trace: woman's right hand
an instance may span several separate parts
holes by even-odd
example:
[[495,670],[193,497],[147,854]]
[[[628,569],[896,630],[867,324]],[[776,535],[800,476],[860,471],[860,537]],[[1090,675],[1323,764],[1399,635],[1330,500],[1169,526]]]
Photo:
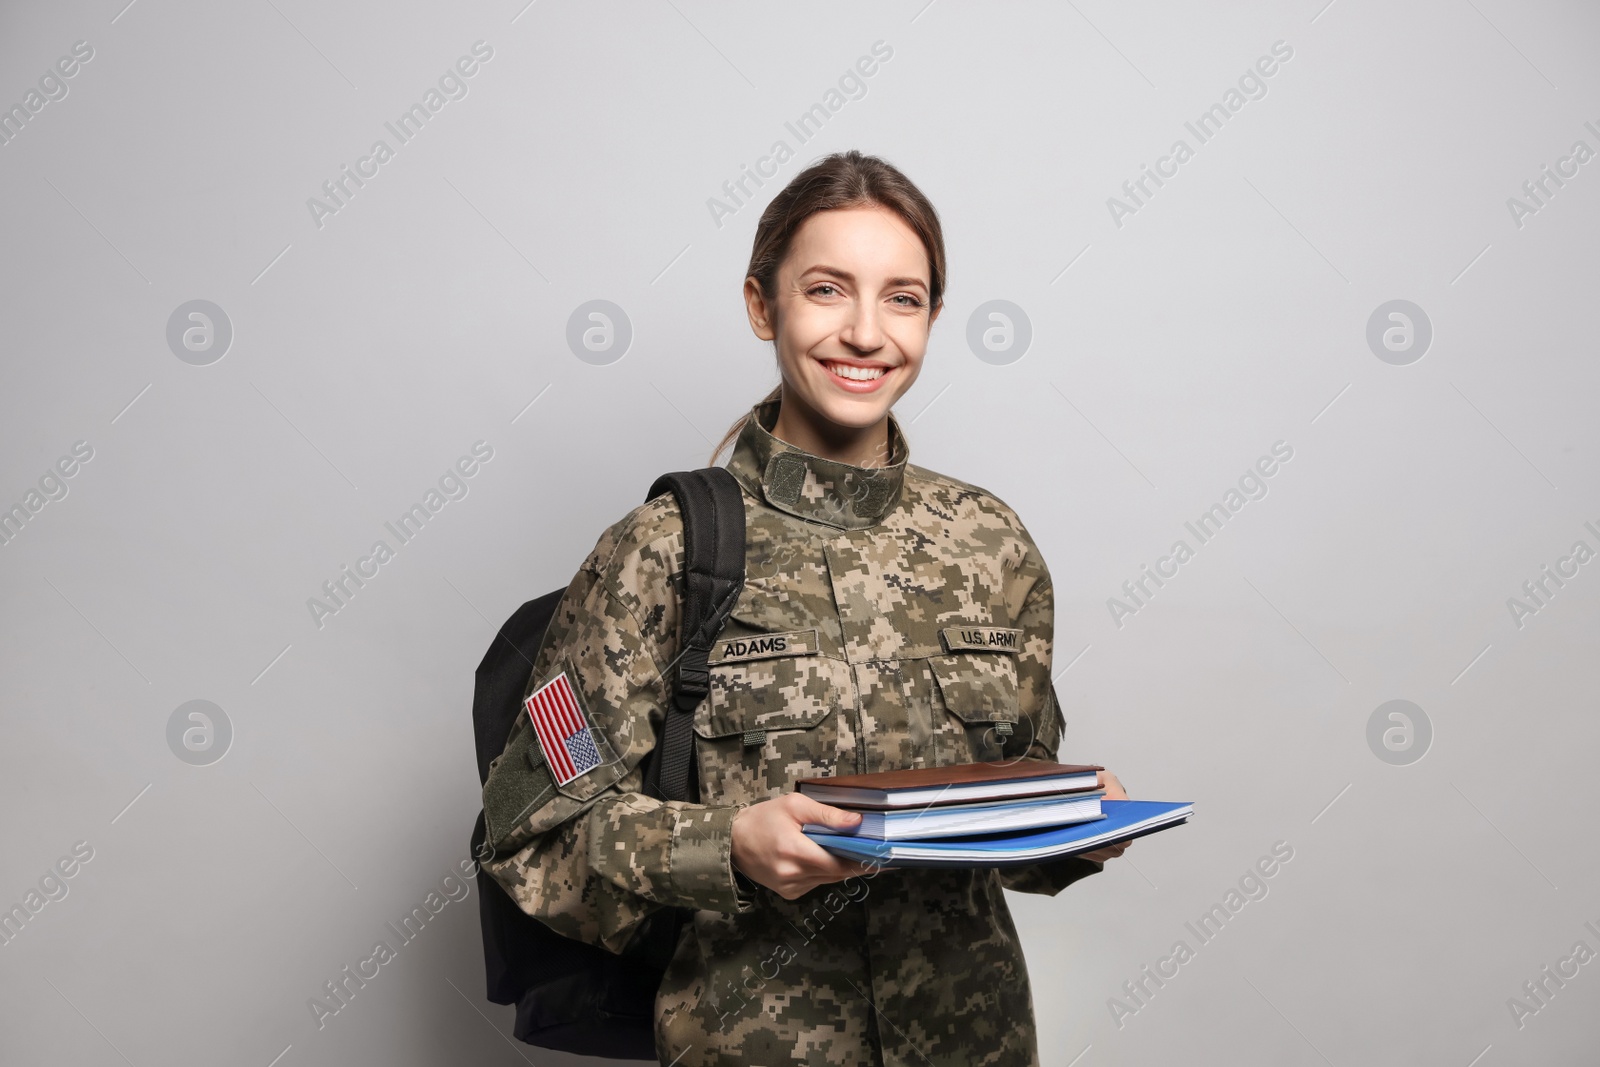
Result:
[[794,900],[818,886],[877,870],[877,866],[839,858],[813,842],[800,831],[805,823],[825,825],[844,832],[859,825],[861,814],[824,804],[795,791],[777,797],[746,806],[737,813],[732,824],[732,861],[735,868],[753,881],[773,890],[786,900]]

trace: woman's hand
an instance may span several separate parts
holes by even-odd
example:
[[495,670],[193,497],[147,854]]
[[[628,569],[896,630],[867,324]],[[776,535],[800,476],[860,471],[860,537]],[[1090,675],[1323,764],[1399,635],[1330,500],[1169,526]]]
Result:
[[[1104,800],[1125,800],[1129,798],[1119,779],[1110,771],[1100,771],[1098,785],[1105,790]],[[1120,856],[1132,843],[1125,841],[1109,845],[1103,848],[1079,854],[1081,858],[1103,863],[1107,860]]]
[[800,827],[806,823],[821,824],[845,832],[859,825],[861,814],[824,804],[797,792],[792,793],[750,805],[739,810],[732,824],[732,861],[735,868],[752,880],[771,889],[787,900],[794,900],[819,885],[836,882],[878,869],[874,866],[837,857],[804,836]]

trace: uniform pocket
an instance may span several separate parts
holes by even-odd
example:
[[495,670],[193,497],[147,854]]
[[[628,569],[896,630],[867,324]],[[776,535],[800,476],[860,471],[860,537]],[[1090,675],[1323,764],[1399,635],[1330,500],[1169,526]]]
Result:
[[1008,653],[963,651],[928,658],[946,716],[934,724],[940,734],[961,733],[966,738],[968,757],[964,762],[994,761],[1003,758],[1002,746],[1017,729],[1021,717],[1014,655]]
[[836,774],[840,722],[850,691],[848,663],[820,655],[814,630],[721,640],[710,664],[710,693],[696,710],[695,727],[702,803],[749,803],[771,798],[791,790],[794,779]]

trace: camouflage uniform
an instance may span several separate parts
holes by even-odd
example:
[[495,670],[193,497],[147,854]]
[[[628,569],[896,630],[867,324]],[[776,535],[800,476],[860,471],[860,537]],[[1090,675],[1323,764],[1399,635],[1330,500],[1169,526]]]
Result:
[[680,1065],[1034,1065],[1039,1060],[1025,959],[1001,888],[1052,895],[1103,865],[1076,857],[1015,869],[884,870],[821,887],[792,902],[731,870],[731,824],[739,807],[789,792],[796,778],[1021,757],[1055,758],[1062,725],[1050,678],[1054,597],[1044,561],[1015,513],[988,492],[907,464],[905,438],[891,417],[887,464],[859,468],[811,456],[771,436],[776,402],[756,407],[728,465],[746,494],[747,570],[743,593],[711,656],[712,691],[694,715],[701,803],[665,802],[642,795],[642,760],[655,743],[678,645],[677,574],[682,566],[682,525],[670,493],[639,507],[605,532],[567,591],[530,677],[528,691],[566,669],[590,720],[603,763],[555,789],[527,716],[521,716],[485,787],[484,806],[496,857],[484,865],[524,909],[565,935],[619,951],[644,916],[664,904],[698,908],[656,996],[659,1060]]

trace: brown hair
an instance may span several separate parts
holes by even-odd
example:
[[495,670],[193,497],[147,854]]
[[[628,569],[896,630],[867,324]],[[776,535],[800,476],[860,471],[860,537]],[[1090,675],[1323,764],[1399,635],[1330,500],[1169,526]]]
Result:
[[[800,226],[812,215],[822,211],[876,205],[896,213],[917,235],[925,248],[930,270],[929,312],[940,307],[947,274],[941,223],[931,202],[900,170],[882,159],[852,150],[826,156],[795,176],[766,207],[757,225],[747,276],[755,278],[768,302],[776,299],[778,271]],[[750,418],[748,413],[737,419],[711,454],[710,465],[737,438]],[[780,398],[782,390],[780,382],[760,403]]]

